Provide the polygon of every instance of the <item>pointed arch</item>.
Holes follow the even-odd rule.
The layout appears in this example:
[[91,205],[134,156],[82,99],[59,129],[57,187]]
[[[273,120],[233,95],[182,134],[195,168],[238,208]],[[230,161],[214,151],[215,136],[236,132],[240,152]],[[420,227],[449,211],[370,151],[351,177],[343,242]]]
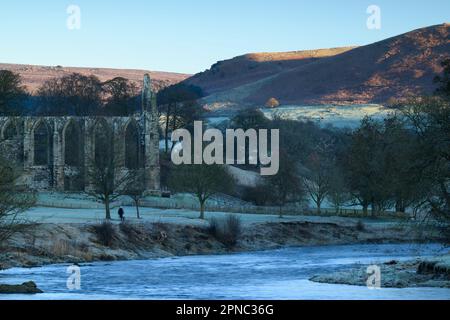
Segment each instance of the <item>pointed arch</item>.
[[19,133],[17,129],[17,125],[15,121],[11,119],[9,119],[4,125],[2,129],[2,134],[1,136],[3,140],[10,140],[18,136]]
[[70,166],[80,166],[83,160],[82,157],[82,139],[81,130],[79,126],[73,119],[69,119],[65,126],[63,130],[64,164]]
[[109,162],[113,159],[113,148],[112,133],[110,127],[105,119],[99,119],[95,124],[93,129],[94,143],[94,152],[95,158],[94,160],[97,166],[107,166]]
[[51,139],[50,132],[49,128],[47,124],[44,120],[39,120],[35,125],[33,130],[34,146],[34,165],[40,166],[49,165],[51,157],[51,143],[50,145]]
[[140,143],[138,127],[136,123],[132,118],[127,124],[125,128],[125,167],[129,169],[137,169],[139,166]]

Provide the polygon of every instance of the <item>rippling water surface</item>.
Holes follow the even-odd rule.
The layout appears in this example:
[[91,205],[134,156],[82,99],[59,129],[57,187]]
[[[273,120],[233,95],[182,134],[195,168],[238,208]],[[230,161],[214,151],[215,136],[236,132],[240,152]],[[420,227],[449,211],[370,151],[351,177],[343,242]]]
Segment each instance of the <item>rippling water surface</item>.
[[313,275],[336,271],[360,263],[367,264],[384,262],[391,259],[405,260],[442,253],[449,250],[439,245],[361,245],[339,246],[307,247],[238,254],[166,258],[153,260],[81,264],[81,291],[69,291],[66,286],[68,265],[54,265],[29,269],[16,268],[0,272],[0,283],[20,283],[31,280],[35,281],[45,294],[30,296],[16,295],[0,295],[0,299],[450,299],[450,289],[428,288],[387,289],[373,290],[363,287],[312,283],[308,279]]

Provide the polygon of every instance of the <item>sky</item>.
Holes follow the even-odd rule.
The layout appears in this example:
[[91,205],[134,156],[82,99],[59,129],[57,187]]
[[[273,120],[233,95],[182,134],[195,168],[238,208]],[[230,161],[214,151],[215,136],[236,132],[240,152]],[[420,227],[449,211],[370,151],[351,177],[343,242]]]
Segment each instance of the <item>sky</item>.
[[[422,27],[450,22],[450,0],[440,0],[290,0],[116,0],[112,1],[102,0],[42,0],[38,1],[0,0],[0,62],[57,66],[129,68],[186,73],[197,73],[205,70],[217,61],[252,52],[271,52],[301,50],[368,44]],[[367,28],[367,19],[372,16],[366,12],[370,5],[376,5],[380,10],[379,20],[381,24],[379,29]],[[81,14],[68,10],[70,6],[76,6]]]

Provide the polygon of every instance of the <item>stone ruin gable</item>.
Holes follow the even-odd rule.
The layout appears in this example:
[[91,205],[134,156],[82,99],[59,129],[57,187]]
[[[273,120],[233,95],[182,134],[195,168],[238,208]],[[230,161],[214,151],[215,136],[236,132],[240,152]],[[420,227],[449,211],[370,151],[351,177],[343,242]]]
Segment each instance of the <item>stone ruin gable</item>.
[[[32,189],[39,190],[74,191],[82,191],[89,187],[89,182],[86,176],[86,168],[95,154],[95,131],[97,126],[101,125],[111,133],[114,156],[125,159],[122,155],[127,149],[126,134],[128,130],[135,133],[131,135],[139,140],[134,147],[139,149],[138,159],[139,167],[144,168],[146,177],[146,188],[149,193],[159,192],[160,185],[159,180],[160,171],[159,166],[159,139],[157,119],[148,110],[129,117],[77,117],[73,116],[51,117],[0,117],[0,151],[2,155],[16,164],[18,168],[23,170],[20,183]],[[128,170],[123,161],[120,165],[120,171]]]

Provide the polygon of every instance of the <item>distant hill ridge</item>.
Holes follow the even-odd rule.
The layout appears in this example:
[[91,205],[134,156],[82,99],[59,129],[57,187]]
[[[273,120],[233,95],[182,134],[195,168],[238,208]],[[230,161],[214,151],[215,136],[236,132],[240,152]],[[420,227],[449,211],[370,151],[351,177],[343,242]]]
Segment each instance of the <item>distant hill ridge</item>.
[[442,71],[440,63],[450,56],[450,24],[446,23],[412,31],[407,33],[365,46],[280,53],[270,53],[250,54],[219,62],[206,71],[193,76],[184,81],[201,87],[208,95],[202,100],[213,109],[261,105],[274,96],[281,104],[298,105],[386,103],[390,98],[402,98],[412,95],[432,93],[435,88],[433,77]]
[[150,73],[153,81],[153,85],[156,90],[169,85],[175,84],[188,78],[190,75],[186,74],[166,72],[131,69],[94,68],[67,67],[59,66],[44,66],[32,65],[12,64],[0,63],[0,70],[9,70],[17,73],[21,75],[23,83],[31,93],[35,92],[38,87],[45,81],[52,78],[59,77],[75,72],[85,75],[96,75],[102,82],[117,77],[123,77],[135,82],[140,88],[145,73]]

